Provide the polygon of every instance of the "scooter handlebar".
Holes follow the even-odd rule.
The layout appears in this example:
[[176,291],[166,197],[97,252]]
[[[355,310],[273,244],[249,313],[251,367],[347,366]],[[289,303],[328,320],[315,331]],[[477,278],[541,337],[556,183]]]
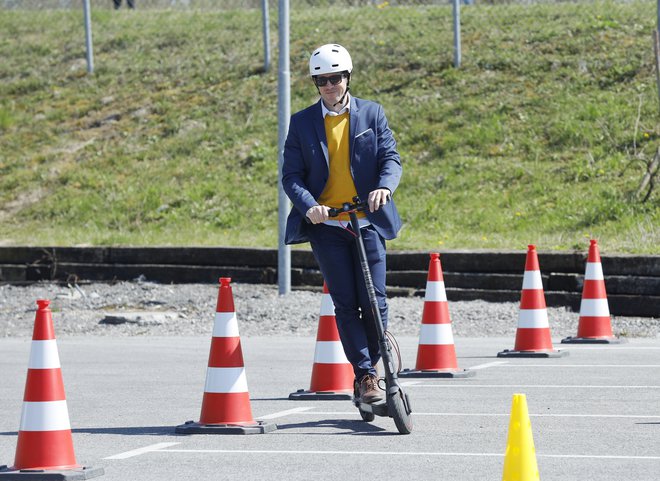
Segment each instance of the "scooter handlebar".
[[328,208],[328,217],[336,217],[342,213],[359,212],[366,211],[368,207],[368,201],[361,201],[357,196],[353,198],[353,203],[347,202],[343,204],[341,208]]

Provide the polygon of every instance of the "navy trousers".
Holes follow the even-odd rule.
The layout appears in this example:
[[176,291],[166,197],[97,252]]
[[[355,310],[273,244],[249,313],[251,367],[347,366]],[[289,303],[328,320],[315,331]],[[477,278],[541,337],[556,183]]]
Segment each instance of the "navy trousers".
[[[121,0],[113,0],[114,6],[115,9],[119,9],[121,5]],[[134,7],[134,0],[127,0],[127,7],[133,9]]]
[[[307,224],[307,229],[313,252],[323,275],[335,307],[335,314],[339,335],[347,358],[352,365],[357,380],[367,373],[376,374],[375,366],[380,358],[377,333],[358,254],[356,235],[349,230],[323,224]],[[385,241],[370,225],[361,229],[363,239],[381,316],[385,329],[387,325],[388,311],[386,300],[386,252]]]

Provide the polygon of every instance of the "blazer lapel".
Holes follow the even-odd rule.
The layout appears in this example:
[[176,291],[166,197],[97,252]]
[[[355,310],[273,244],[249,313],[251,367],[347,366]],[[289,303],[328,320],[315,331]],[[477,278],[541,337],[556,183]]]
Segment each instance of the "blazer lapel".
[[322,151],[325,159],[326,165],[329,170],[329,159],[327,141],[326,137],[324,120],[322,114],[321,104],[322,100],[319,100],[317,107],[314,111],[313,125]]
[[349,128],[349,137],[350,141],[349,146],[349,158],[352,165],[353,158],[355,139],[356,132],[358,124],[359,112],[355,99],[352,95],[350,98],[350,105]]

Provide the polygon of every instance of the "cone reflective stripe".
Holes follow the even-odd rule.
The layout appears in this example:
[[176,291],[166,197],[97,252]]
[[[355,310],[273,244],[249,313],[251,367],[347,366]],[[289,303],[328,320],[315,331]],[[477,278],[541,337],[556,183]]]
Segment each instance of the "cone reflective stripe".
[[453,333],[450,324],[422,324],[420,331],[420,344],[427,345],[454,345]]
[[314,360],[315,364],[322,364],[327,365],[338,364],[346,361],[346,357],[341,344],[336,341],[317,341],[315,349]]
[[554,357],[565,355],[566,351],[555,351],[552,344],[541,274],[535,245],[529,245],[526,259],[516,335],[514,349],[499,352],[497,357]]
[[[65,399],[60,401],[34,402],[24,402],[23,405],[19,431],[57,431],[70,430],[70,424],[67,406]],[[75,465],[75,458],[72,463]]]
[[503,481],[538,481],[540,477],[537,463],[532,431],[528,410],[526,398],[525,394],[514,394],[512,404],[503,471]]
[[591,239],[587,261],[581,301],[577,336],[563,339],[561,343],[620,343],[620,339],[614,337],[611,326],[611,321],[600,255],[597,240]]
[[406,369],[399,373],[399,377],[465,377],[474,375],[474,371],[462,370],[458,369],[454,342],[444,280],[439,253],[431,253],[428,272],[416,364],[415,370]]
[[[210,393],[243,393],[247,392],[247,384],[244,367],[231,368],[231,367],[220,368],[208,367],[205,388],[205,392]],[[252,421],[251,415],[247,421]]]
[[251,434],[262,433],[274,430],[276,426],[255,421],[252,414],[237,320],[229,278],[220,278],[220,284],[213,329],[203,397],[199,423],[189,422],[176,428],[176,432],[184,434],[206,433],[227,434]]
[[36,314],[20,422],[14,466],[0,469],[0,479],[15,479],[14,476],[20,476],[20,470],[37,471],[35,478],[53,476],[59,479],[87,479],[103,474],[103,469],[84,468],[76,462],[59,356],[55,337],[49,300],[42,299],[37,301],[38,308]]
[[235,312],[216,312],[212,334],[212,338],[231,337],[239,337],[239,332],[237,318]]
[[310,391],[315,392],[330,392],[351,391],[354,377],[353,369],[346,357],[340,341],[321,341],[317,340],[315,350],[314,363],[310,385]]
[[316,400],[323,399],[332,400],[352,398],[354,374],[353,367],[347,359],[337,330],[334,306],[327,286],[324,281],[321,303],[319,324],[317,334],[311,380],[309,391],[301,389],[289,395],[291,400]]

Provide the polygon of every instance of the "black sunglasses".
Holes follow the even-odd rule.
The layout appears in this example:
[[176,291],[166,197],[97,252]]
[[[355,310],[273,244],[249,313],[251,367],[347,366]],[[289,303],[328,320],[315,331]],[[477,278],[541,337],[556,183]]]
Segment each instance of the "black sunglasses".
[[337,85],[340,84],[345,75],[343,74],[331,75],[333,76],[323,77],[315,76],[314,81],[317,87],[323,87],[327,85],[328,81],[333,85]]

